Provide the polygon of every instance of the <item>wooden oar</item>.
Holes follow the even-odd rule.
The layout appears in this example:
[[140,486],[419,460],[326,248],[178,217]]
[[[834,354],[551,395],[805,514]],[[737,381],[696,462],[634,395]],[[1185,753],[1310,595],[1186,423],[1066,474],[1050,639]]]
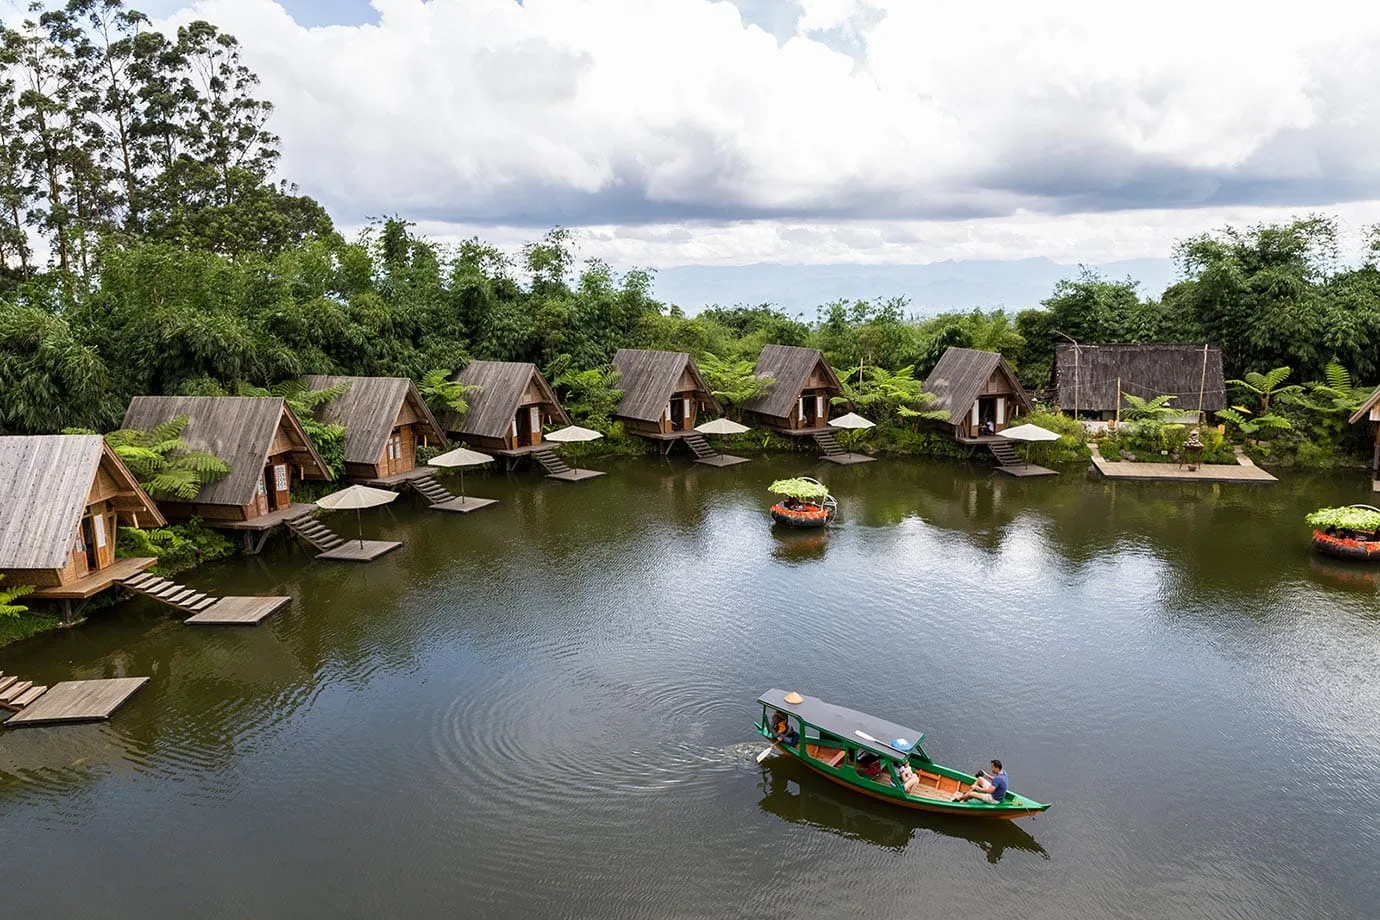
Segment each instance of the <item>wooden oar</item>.
[[776,750],[775,745],[772,745],[762,751],[756,758],[756,763],[761,764],[765,760],[767,756]]

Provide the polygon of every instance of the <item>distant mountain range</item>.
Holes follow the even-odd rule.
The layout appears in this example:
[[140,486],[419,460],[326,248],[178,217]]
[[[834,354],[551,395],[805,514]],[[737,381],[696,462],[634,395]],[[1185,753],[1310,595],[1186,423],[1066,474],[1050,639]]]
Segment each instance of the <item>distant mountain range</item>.
[[[741,266],[682,266],[657,269],[653,295],[693,315],[709,305],[726,306],[772,304],[790,314],[814,318],[818,306],[842,299],[865,300],[903,296],[910,300],[909,311],[924,315],[975,308],[1019,310],[1036,306],[1051,294],[1058,280],[1078,277],[1081,266],[1056,263],[1044,257],[1018,260],[971,260],[899,265],[836,264],[826,265],[757,264]],[[1143,296],[1158,297],[1174,279],[1174,267],[1169,259],[1135,259],[1088,266],[1112,281],[1129,277],[1138,282]]]

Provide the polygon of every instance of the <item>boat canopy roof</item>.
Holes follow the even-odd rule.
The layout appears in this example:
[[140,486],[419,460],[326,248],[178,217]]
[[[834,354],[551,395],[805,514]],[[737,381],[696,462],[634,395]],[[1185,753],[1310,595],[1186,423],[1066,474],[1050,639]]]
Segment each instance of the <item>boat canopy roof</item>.
[[[924,733],[870,715],[825,702],[815,697],[803,696],[800,703],[786,702],[787,691],[773,688],[760,696],[757,701],[764,705],[796,716],[802,722],[844,739],[857,746],[897,761],[905,761],[912,752],[924,754],[918,749]],[[892,746],[899,740],[910,746],[902,748]]]

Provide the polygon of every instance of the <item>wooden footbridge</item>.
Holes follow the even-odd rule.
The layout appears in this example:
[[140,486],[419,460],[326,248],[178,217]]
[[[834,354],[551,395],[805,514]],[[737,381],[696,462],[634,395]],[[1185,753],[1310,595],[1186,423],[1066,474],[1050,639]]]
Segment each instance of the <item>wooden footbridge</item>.
[[16,713],[3,723],[5,728],[105,720],[149,680],[145,677],[85,680],[60,682],[50,689],[0,672],[0,708]]
[[292,598],[284,596],[267,596],[257,597],[239,596],[219,597],[210,595],[160,576],[144,573],[121,581],[122,586],[190,615],[184,622],[190,625],[254,625],[289,603]]

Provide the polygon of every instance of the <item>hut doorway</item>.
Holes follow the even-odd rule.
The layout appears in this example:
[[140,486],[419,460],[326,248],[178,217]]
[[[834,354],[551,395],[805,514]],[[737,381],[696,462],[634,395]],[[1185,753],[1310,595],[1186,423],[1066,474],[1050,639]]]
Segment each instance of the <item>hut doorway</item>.
[[1004,397],[980,397],[978,401],[978,434],[992,434],[1005,427]]
[[676,397],[671,399],[668,405],[668,413],[672,431],[682,431],[690,427],[693,418],[689,410],[689,400],[682,397]]
[[821,423],[821,418],[824,414],[824,396],[817,394],[803,394],[799,400],[799,408],[800,428],[811,428],[818,427]]
[[286,463],[269,464],[265,468],[263,486],[263,507],[261,513],[266,513],[286,508],[291,504],[290,491],[290,473]]
[[541,410],[539,406],[519,407],[514,419],[515,447],[535,446],[541,443]]
[[96,537],[96,521],[101,519],[88,513],[81,521],[80,548],[80,558],[79,567],[83,575],[100,569],[100,555]]

